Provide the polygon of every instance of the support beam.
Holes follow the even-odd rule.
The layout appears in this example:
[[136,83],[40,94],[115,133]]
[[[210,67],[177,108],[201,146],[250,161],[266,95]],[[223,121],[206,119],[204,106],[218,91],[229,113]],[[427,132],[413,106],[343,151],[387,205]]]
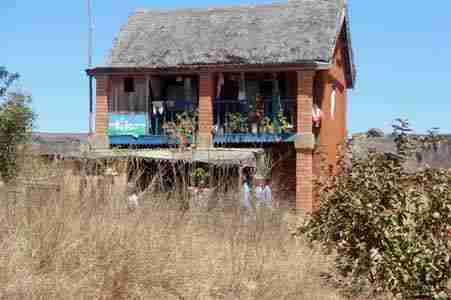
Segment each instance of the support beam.
[[302,210],[304,213],[311,214],[314,209],[313,187],[314,187],[313,161],[314,139],[312,121],[313,96],[315,71],[297,71],[297,138],[295,143],[296,153],[296,209]]
[[89,135],[92,135],[94,132],[94,127],[93,120],[94,122],[93,109],[93,77],[91,76],[89,76]]
[[109,76],[96,76],[96,104],[95,133],[98,135],[107,135],[108,121],[108,96]]
[[213,145],[212,128],[213,130],[213,108],[214,86],[213,74],[209,72],[204,72],[199,74],[199,124],[198,141],[198,146],[203,148],[212,147]]
[[107,134],[108,124],[108,102],[109,80],[110,82],[109,76],[96,76],[96,92],[95,115],[95,134],[90,136],[90,142],[91,148],[96,149],[102,149],[109,148],[109,143]]

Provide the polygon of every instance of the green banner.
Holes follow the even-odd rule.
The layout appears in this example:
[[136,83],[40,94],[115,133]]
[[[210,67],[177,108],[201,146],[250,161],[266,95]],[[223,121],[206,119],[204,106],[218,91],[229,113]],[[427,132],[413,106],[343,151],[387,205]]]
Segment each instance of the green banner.
[[146,114],[110,114],[109,117],[108,136],[118,136],[129,135],[133,136],[137,138],[138,137],[146,134]]

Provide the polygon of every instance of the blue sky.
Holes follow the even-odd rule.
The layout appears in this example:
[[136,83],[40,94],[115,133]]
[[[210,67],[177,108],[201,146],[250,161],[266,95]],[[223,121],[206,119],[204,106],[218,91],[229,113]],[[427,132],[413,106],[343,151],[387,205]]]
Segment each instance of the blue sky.
[[[451,87],[451,0],[421,1],[402,1],[384,0],[372,1],[348,0],[350,5],[352,37],[358,72],[357,87],[349,94],[349,133],[366,130],[371,127],[389,128],[390,121],[397,117],[408,117],[417,131],[422,132],[431,127],[440,127],[443,132],[451,133],[451,92],[446,88]],[[0,0],[0,65],[5,65],[9,70],[21,73],[21,86],[33,94],[35,111],[39,114],[38,130],[56,132],[82,132],[88,129],[88,81],[84,71],[87,64],[87,31],[86,0],[70,1],[44,0],[40,1],[20,0]],[[270,1],[222,0],[218,1],[196,0],[188,2],[179,0],[156,1],[142,0],[113,1],[109,0],[93,0],[95,20],[95,47],[94,64],[101,64],[112,44],[112,40],[119,29],[127,20],[129,14],[139,8],[158,8],[199,7],[271,3]]]

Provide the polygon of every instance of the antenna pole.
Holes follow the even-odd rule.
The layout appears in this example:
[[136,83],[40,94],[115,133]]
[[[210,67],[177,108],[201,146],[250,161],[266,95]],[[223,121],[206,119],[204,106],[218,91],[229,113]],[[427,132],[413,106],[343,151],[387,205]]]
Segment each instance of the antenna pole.
[[92,66],[92,58],[93,38],[93,25],[92,8],[92,4],[91,0],[87,0],[88,8],[89,29],[88,44],[88,67],[91,68]]
[[[92,67],[92,62],[93,34],[93,25],[92,8],[92,4],[91,0],[87,0],[88,16],[89,27],[88,32],[88,68],[91,69]],[[89,134],[92,135],[93,133],[93,80],[92,75],[89,75]]]

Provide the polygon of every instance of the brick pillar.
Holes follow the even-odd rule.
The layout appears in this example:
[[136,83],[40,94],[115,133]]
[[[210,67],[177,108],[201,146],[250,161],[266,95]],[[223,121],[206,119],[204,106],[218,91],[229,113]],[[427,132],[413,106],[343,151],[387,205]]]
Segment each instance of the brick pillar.
[[198,140],[197,142],[200,147],[212,147],[213,145],[212,135],[213,121],[213,99],[214,93],[213,78],[213,74],[208,72],[204,72],[199,75],[199,125]]
[[108,76],[96,76],[96,98],[95,127],[95,131],[96,135],[106,135],[108,126],[108,84],[109,80]]
[[296,208],[306,213],[312,213],[314,209],[313,186],[314,173],[313,166],[313,162],[314,138],[312,124],[312,115],[313,99],[314,81],[315,71],[299,71],[297,74],[297,138],[295,143],[296,153]]

